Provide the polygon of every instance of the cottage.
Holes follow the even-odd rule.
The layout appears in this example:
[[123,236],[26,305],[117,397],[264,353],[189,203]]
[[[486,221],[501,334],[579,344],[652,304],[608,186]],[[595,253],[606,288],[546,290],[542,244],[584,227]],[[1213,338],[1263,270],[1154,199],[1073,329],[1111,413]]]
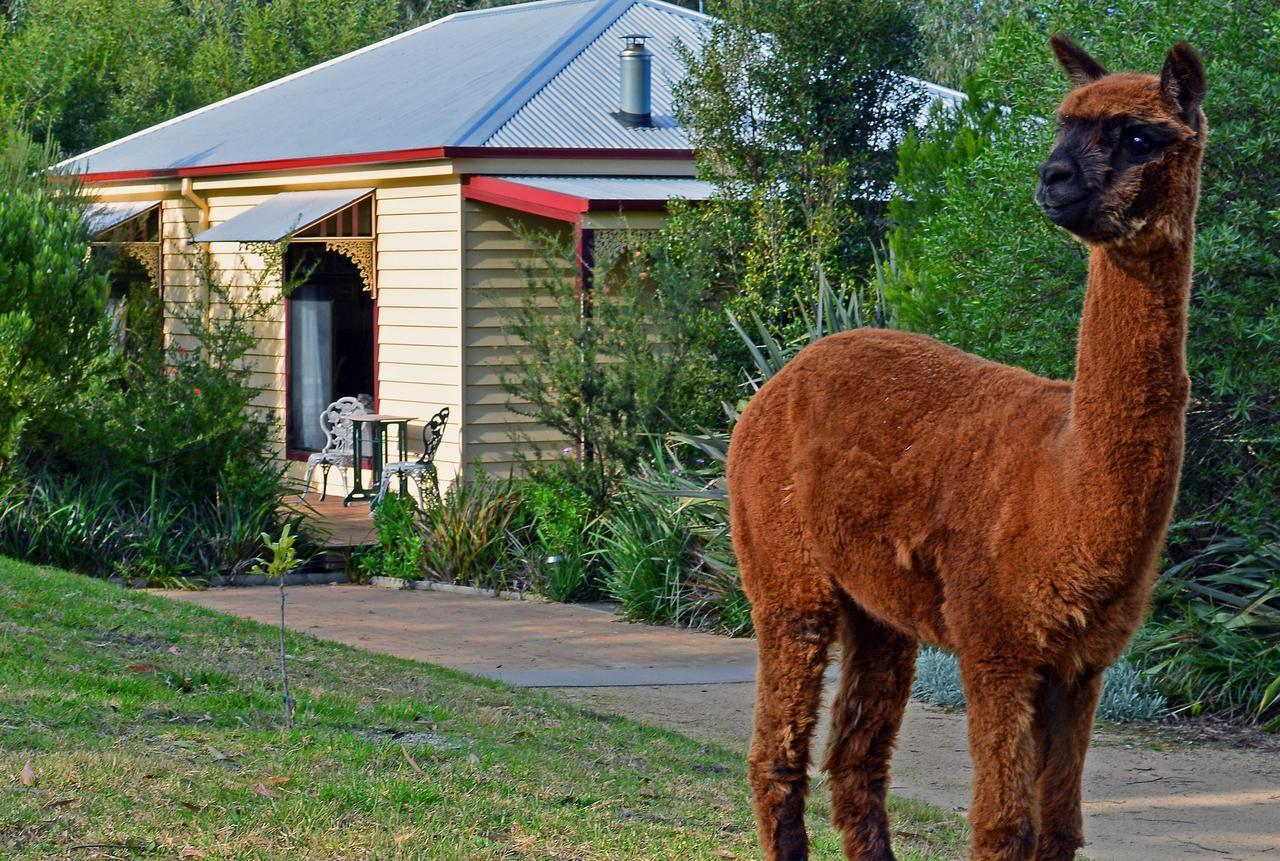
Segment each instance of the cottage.
[[119,241],[171,303],[197,298],[192,249],[205,245],[223,276],[239,284],[257,278],[265,264],[261,244],[289,238],[287,266],[305,260],[314,267],[307,283],[281,302],[277,316],[263,322],[255,360],[262,407],[279,413],[281,457],[301,462],[322,444],[316,417],[325,404],[341,396],[368,396],[378,411],[425,418],[447,405],[453,414],[437,460],[446,483],[478,460],[501,472],[514,463],[513,432],[555,446],[556,434],[511,411],[500,381],[512,358],[494,304],[524,284],[517,262],[531,255],[514,228],[551,231],[574,243],[580,261],[591,261],[595,249],[660,225],[669,199],[705,200],[712,188],[695,178],[690,141],[673,116],[673,86],[680,74],[679,45],[696,48],[711,19],[659,0],[544,0],[453,15],[112,142],[67,161],[97,200],[92,230]]

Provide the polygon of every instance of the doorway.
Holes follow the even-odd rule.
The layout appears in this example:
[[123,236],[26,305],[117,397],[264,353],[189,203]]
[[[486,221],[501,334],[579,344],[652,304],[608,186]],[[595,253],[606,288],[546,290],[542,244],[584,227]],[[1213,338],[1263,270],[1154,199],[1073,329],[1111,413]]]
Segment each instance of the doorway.
[[297,243],[287,248],[285,264],[287,272],[298,284],[287,300],[287,448],[302,452],[320,451],[327,442],[318,417],[328,404],[341,397],[359,397],[372,410],[375,384],[374,300],[365,289],[357,267],[346,257],[315,243]]

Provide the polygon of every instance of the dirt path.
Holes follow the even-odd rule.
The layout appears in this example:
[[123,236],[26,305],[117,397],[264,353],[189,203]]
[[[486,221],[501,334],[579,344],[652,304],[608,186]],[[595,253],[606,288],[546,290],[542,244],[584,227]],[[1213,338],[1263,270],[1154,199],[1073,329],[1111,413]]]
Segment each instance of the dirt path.
[[[326,639],[546,689],[594,709],[618,713],[743,751],[750,736],[755,642],[618,622],[609,613],[585,607],[498,600],[432,592],[394,592],[358,586],[291,587],[287,601],[290,626]],[[1176,861],[1207,858],[1228,861],[1280,861],[1280,753],[1179,745],[1156,751],[1148,744],[1098,731],[1085,766],[1086,854],[1095,861]],[[968,804],[970,771],[964,717],[912,702],[893,763],[893,792],[962,811]],[[250,588],[167,595],[268,623],[279,617],[276,591]]]

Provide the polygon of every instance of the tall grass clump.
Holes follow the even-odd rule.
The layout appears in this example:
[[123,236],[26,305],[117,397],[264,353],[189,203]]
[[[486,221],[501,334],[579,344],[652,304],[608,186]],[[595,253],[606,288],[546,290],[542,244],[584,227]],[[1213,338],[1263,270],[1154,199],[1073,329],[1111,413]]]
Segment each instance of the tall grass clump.
[[600,539],[600,553],[604,564],[603,589],[608,596],[619,603],[621,615],[626,619],[660,623],[679,622],[687,618],[690,607],[684,603],[688,589],[685,579],[691,572],[691,534],[680,518],[677,502],[638,498],[631,505],[620,504],[602,528]]
[[1156,611],[1152,622],[1140,633],[1134,649],[1175,707],[1195,714],[1210,712],[1257,721],[1274,732],[1280,726],[1280,525],[1264,522],[1251,523],[1242,533],[1212,531],[1214,526],[1203,521],[1176,524],[1173,534],[1186,540],[1185,532],[1202,533],[1195,542],[1203,548],[1170,566],[1163,574],[1157,590]]
[[423,552],[422,559],[426,573],[437,581],[497,590],[515,585],[523,573],[523,564],[512,536],[520,511],[520,498],[513,479],[490,476],[481,466],[476,465],[471,481],[456,480],[447,489],[439,504],[429,506],[422,514],[421,523]]

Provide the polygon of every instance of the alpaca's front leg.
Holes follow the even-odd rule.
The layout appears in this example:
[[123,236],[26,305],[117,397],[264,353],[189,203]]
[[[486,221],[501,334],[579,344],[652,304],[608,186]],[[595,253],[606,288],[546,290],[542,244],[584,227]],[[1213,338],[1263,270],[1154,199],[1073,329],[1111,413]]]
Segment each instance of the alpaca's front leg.
[[1041,679],[1034,668],[1025,666],[1016,659],[969,659],[959,656],[968,709],[969,745],[974,768],[973,800],[969,816],[973,834],[972,861],[1030,861],[1036,847],[1035,740],[1033,731],[1034,701]]
[[1094,714],[1102,685],[1103,673],[1098,670],[1092,670],[1070,683],[1054,676],[1047,677],[1042,685],[1037,703],[1036,729],[1040,754],[1038,789],[1040,804],[1040,830],[1034,861],[1071,861],[1075,856],[1075,850],[1083,845],[1083,827],[1081,809],[1081,784],[1084,760],[1091,734]]
[[803,821],[808,784],[809,742],[820,701],[828,646],[834,632],[834,607],[828,606],[805,613],[789,611],[769,612],[758,605],[753,612],[759,651],[754,733],[749,756],[749,779],[752,787],[759,834],[766,861],[803,861],[808,858],[808,841]]

